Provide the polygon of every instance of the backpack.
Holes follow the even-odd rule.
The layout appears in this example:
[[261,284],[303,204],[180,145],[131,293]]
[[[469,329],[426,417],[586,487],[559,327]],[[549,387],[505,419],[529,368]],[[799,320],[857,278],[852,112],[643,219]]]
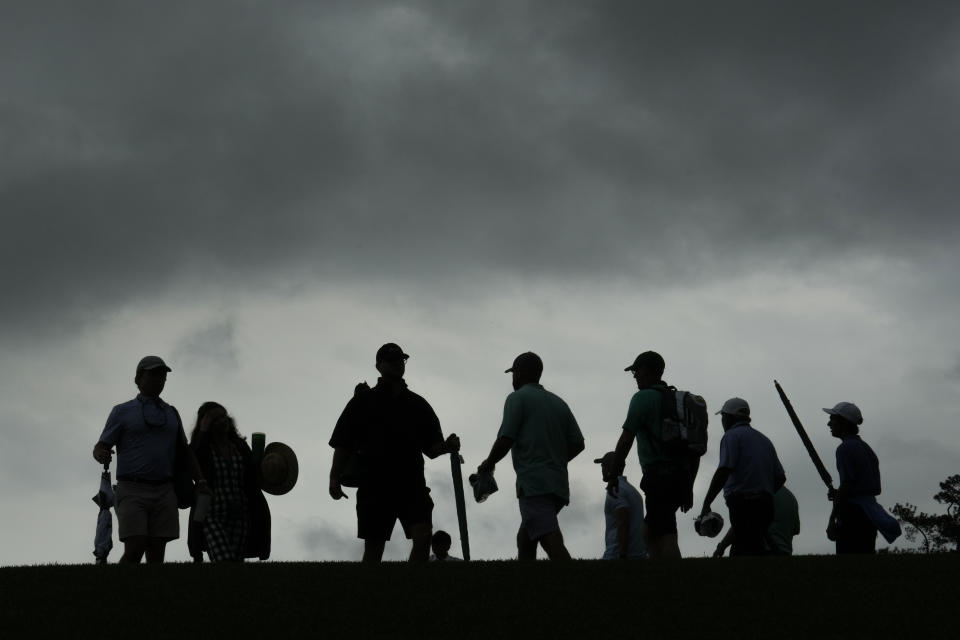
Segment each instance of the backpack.
[[671,386],[661,390],[661,441],[664,453],[674,456],[703,456],[707,450],[707,434],[708,416],[706,402],[702,397],[691,392],[678,390]]

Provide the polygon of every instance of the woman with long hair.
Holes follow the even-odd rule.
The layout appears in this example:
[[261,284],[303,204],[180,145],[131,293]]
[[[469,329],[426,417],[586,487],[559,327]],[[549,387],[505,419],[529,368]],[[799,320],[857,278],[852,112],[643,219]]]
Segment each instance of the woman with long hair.
[[188,536],[188,548],[195,562],[202,562],[204,550],[212,561],[242,561],[247,557],[270,558],[270,512],[260,487],[259,471],[253,459],[252,451],[223,406],[215,402],[204,402],[198,410],[196,423],[191,433],[190,444],[213,493],[210,509],[201,523],[194,519],[195,507],[191,508]]

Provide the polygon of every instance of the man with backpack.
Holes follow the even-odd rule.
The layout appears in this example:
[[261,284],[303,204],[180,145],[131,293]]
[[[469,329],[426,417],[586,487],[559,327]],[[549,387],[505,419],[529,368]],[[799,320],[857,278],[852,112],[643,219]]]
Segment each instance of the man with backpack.
[[[615,448],[616,464],[622,466],[635,440],[642,473],[640,487],[646,497],[646,514],[644,520],[644,538],[650,559],[681,558],[677,535],[676,511],[686,512],[693,506],[693,486],[699,466],[699,458],[706,449],[706,407],[701,398],[668,386],[662,379],[665,366],[664,359],[657,352],[647,351],[638,355],[631,365],[625,368],[635,378],[638,390],[631,399],[620,437]],[[611,481],[607,490],[613,495],[617,490],[616,483]],[[684,409],[688,410],[685,416],[677,415]]]

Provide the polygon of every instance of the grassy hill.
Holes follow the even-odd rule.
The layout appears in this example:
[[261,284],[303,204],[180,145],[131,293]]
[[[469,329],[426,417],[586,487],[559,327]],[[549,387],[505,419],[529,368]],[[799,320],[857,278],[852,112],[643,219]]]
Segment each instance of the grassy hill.
[[369,568],[355,563],[252,563],[244,565],[41,566],[0,568],[0,627],[5,638],[33,637],[98,638],[248,637],[413,638],[743,638],[958,637],[956,612],[960,604],[960,554],[942,555],[882,555],[868,558],[828,557],[689,559],[674,563],[577,561],[563,565],[549,563],[481,562],[412,566],[397,562]]

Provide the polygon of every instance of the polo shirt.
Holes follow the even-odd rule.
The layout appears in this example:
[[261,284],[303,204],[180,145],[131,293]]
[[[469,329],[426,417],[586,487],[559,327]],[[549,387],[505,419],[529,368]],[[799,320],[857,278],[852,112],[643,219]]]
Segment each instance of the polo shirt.
[[774,515],[765,538],[769,550],[776,554],[785,555],[792,555],[792,538],[800,533],[799,511],[796,497],[786,486],[782,486],[774,495]]
[[109,415],[99,441],[111,447],[117,447],[117,476],[135,476],[150,481],[164,481],[172,478],[177,441],[181,426],[179,416],[174,408],[159,398],[153,399],[139,394],[133,400],[114,406]]
[[720,443],[719,467],[729,469],[731,473],[723,487],[723,492],[725,497],[735,494],[767,493],[773,496],[776,477],[785,474],[772,443],[766,436],[755,429],[748,422],[741,422],[734,425],[724,433]]
[[646,472],[651,464],[662,462],[669,462],[674,461],[663,453],[661,444],[662,440],[661,413],[662,392],[655,389],[667,389],[667,384],[661,381],[657,383],[650,388],[638,390],[632,397],[629,406],[627,415],[622,428],[635,436],[637,455],[642,469]]
[[511,451],[513,465],[517,475],[516,488],[518,497],[552,494],[566,500],[570,499],[567,469],[570,451],[583,442],[584,438],[568,405],[558,396],[546,390],[541,384],[529,383],[507,396],[504,407],[503,420],[497,436],[511,438],[514,442]]
[[841,444],[836,448],[836,460],[840,483],[849,487],[851,497],[870,496],[878,496],[881,492],[881,485],[878,458],[871,448],[857,435],[851,435],[842,438]]

